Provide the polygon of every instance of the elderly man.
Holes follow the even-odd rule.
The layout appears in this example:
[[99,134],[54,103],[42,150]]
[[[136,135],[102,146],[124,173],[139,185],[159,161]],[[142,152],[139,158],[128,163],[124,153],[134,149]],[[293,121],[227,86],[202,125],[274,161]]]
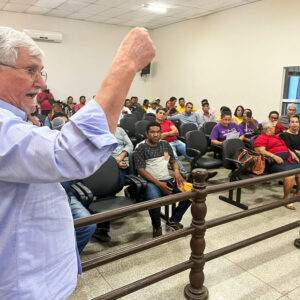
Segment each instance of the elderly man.
[[279,123],[286,129],[290,128],[289,127],[289,118],[295,115],[297,111],[297,107],[296,104],[289,104],[286,111],[286,116],[281,116],[278,120]]
[[155,54],[155,49],[145,29],[133,29],[124,39],[113,62],[108,74],[95,98],[73,116],[61,131],[54,131],[45,126],[37,127],[25,122],[26,113],[32,113],[35,108],[34,98],[45,85],[46,74],[43,68],[42,58],[43,54],[39,47],[25,34],[6,27],[0,27],[0,169],[0,270],[0,299],[66,299],[74,290],[81,267],[75,240],[73,221],[66,194],[60,182],[86,177],[94,173],[107,159],[117,145],[114,134],[123,103],[135,74],[151,61]]

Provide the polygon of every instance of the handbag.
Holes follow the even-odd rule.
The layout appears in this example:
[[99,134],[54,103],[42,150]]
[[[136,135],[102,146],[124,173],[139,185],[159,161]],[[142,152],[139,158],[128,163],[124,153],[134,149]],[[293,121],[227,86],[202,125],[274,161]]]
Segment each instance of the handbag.
[[[265,158],[263,155],[251,150],[241,148],[236,152],[235,157],[236,155],[236,160],[240,162],[242,164],[245,171],[250,172],[254,174],[259,175],[263,174],[265,169]],[[241,168],[242,167],[239,163],[236,164],[237,168]]]

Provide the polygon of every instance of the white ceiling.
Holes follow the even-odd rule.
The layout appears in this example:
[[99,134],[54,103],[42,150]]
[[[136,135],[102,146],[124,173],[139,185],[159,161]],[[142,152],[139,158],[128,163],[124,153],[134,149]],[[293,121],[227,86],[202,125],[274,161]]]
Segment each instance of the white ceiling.
[[[128,26],[142,26],[151,29],[186,20],[214,13],[243,5],[249,4],[261,0],[152,0],[61,0],[0,0],[0,10],[15,12],[41,15],[103,23]],[[146,9],[144,5],[151,3],[158,4],[167,8],[167,13],[163,14],[154,13]]]

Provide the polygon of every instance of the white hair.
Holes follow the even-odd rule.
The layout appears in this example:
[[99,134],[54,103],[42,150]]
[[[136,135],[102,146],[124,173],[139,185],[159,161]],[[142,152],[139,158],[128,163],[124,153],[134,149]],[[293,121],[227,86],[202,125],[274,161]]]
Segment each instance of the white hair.
[[8,65],[15,66],[18,55],[18,48],[24,48],[28,49],[30,55],[36,57],[40,59],[44,56],[43,52],[31,38],[26,34],[9,27],[0,27],[0,63],[6,64]]
[[261,124],[264,132],[266,132],[267,128],[274,127],[273,121],[272,123],[270,120],[265,120],[267,121],[263,121]]
[[292,107],[296,108],[297,110],[297,105],[293,103],[292,103],[288,105],[287,108]]

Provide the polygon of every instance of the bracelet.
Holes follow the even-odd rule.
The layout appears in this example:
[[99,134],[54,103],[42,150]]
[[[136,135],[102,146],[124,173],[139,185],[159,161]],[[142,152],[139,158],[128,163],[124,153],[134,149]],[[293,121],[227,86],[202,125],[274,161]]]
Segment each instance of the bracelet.
[[271,158],[273,158],[274,154],[273,155],[272,153]]

